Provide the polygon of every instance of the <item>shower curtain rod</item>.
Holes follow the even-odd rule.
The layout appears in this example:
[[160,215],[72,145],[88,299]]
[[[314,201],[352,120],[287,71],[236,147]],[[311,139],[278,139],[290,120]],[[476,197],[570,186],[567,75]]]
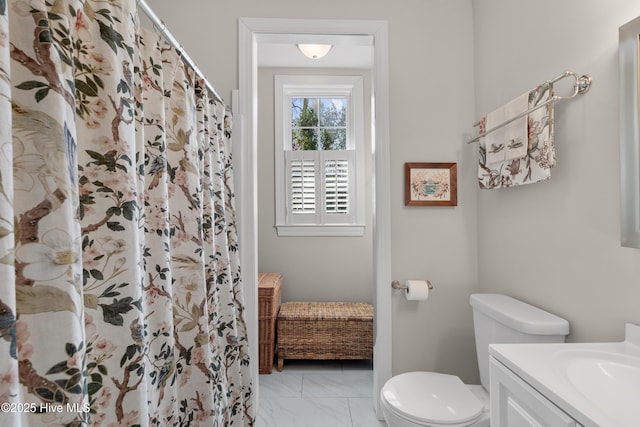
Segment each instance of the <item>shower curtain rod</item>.
[[217,100],[225,105],[225,107],[228,107],[220,95],[216,91],[211,84],[200,70],[192,59],[187,54],[182,46],[175,38],[168,29],[164,23],[144,0],[137,0],[137,5],[152,22],[152,23],[162,34],[171,45],[177,50],[180,57],[185,64],[193,69],[197,77],[203,79],[208,90],[214,95]]

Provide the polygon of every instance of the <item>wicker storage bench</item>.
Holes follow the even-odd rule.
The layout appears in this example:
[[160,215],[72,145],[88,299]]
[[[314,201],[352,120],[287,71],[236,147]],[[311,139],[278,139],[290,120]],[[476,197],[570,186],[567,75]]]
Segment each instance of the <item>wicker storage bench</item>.
[[283,370],[284,359],[371,359],[373,355],[373,309],[371,304],[363,303],[333,302],[285,302],[281,306],[278,316],[277,333],[278,371]]
[[259,374],[271,374],[274,362],[275,334],[275,329],[277,316],[281,301],[282,275],[278,273],[259,273],[258,278],[258,305],[259,327]]

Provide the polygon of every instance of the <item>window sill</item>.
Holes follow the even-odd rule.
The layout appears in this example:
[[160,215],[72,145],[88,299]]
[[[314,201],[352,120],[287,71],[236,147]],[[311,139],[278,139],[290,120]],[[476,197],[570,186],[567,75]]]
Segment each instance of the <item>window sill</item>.
[[337,225],[276,225],[277,232],[278,236],[294,236],[337,237],[360,237],[364,235],[365,226],[364,224],[360,225]]

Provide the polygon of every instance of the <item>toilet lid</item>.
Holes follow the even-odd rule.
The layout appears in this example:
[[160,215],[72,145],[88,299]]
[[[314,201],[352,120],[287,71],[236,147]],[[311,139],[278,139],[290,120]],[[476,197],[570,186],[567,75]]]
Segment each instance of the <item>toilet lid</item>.
[[381,393],[390,408],[400,416],[416,423],[451,424],[459,424],[475,420],[483,413],[484,405],[457,376],[430,372],[409,372],[391,378],[384,386]]

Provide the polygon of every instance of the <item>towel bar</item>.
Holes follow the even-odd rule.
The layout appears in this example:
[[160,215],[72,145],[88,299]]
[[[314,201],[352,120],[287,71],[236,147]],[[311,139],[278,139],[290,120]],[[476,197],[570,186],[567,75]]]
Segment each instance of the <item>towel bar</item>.
[[[536,110],[545,106],[550,103],[562,100],[566,100],[574,98],[579,94],[584,94],[589,90],[592,82],[592,77],[587,74],[580,76],[576,73],[571,71],[565,71],[565,72],[554,78],[542,84],[551,84],[568,77],[575,77],[574,89],[573,93],[567,96],[560,96],[556,95],[541,103],[515,116],[492,128],[484,131],[468,141],[466,143],[472,143],[477,141],[484,136],[497,130],[509,124],[518,119],[523,117]],[[476,127],[480,125],[481,121],[478,121],[472,125]]]

